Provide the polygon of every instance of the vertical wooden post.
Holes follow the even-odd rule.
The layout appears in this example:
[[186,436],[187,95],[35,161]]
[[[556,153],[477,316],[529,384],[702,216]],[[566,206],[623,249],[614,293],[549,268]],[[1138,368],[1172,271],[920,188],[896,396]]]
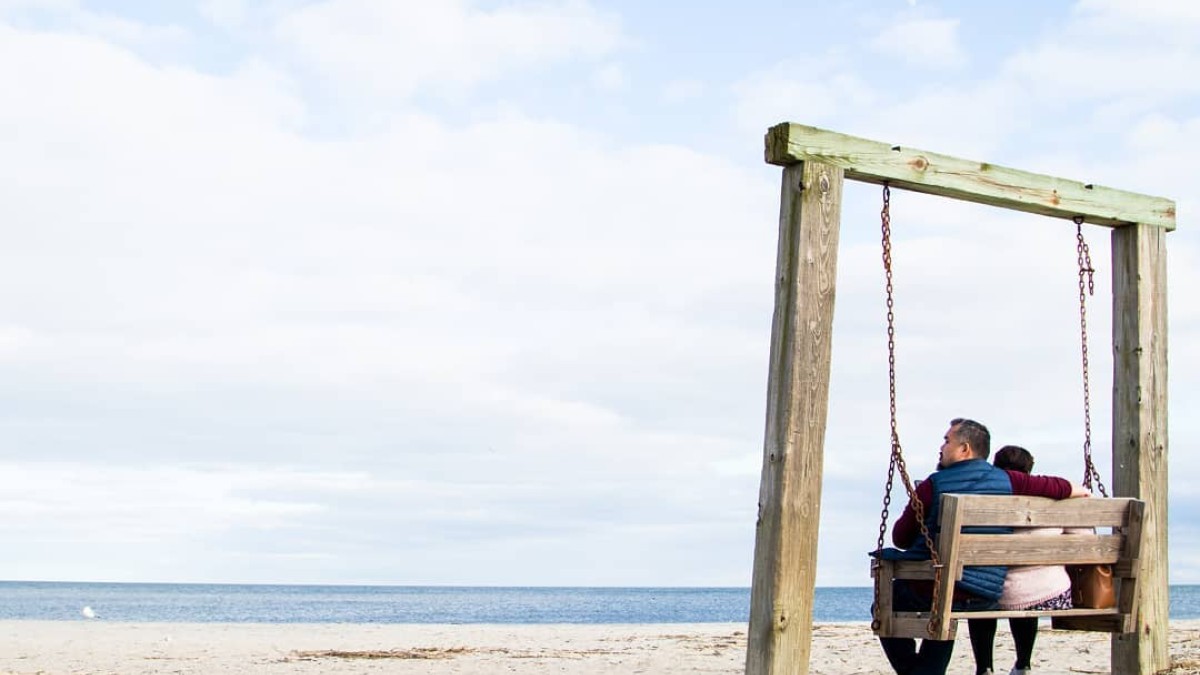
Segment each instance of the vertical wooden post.
[[810,657],[822,476],[823,447],[827,418],[838,241],[840,224],[843,168],[811,161],[784,167],[783,175],[763,465],[759,502],[746,667],[747,675],[807,675]]
[[1169,667],[1167,496],[1167,330],[1165,229],[1138,224],[1117,228],[1112,232],[1114,373],[1113,380],[1113,459],[1115,496],[1140,498],[1146,504],[1143,526],[1146,532],[1139,571],[1136,632],[1114,635],[1112,642],[1111,671],[1125,675],[1151,675]]

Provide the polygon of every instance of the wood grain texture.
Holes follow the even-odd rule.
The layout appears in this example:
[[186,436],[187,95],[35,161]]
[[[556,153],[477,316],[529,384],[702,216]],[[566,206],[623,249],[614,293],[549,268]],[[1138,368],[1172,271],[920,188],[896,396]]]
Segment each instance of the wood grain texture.
[[1160,228],[1139,224],[1115,229],[1112,234],[1113,302],[1113,448],[1114,490],[1117,495],[1139,498],[1146,503],[1140,524],[1144,532],[1137,598],[1119,597],[1119,602],[1135,603],[1138,611],[1136,631],[1113,637],[1112,672],[1146,675],[1168,668],[1168,572],[1167,519],[1168,515],[1167,410],[1167,295],[1165,233]]
[[961,525],[968,526],[984,524],[1013,527],[1071,527],[1086,523],[1088,527],[1107,527],[1120,526],[1126,521],[1130,500],[1109,498],[1089,498],[1054,500],[1042,497],[959,495],[966,500]]
[[[894,633],[898,635],[916,635],[923,636],[929,623],[929,612],[897,612],[894,618]],[[957,620],[951,619],[949,626],[948,639],[954,639],[957,632]]]
[[930,627],[938,632],[939,639],[947,639],[950,632],[952,599],[955,583],[962,575],[961,548],[961,521],[965,507],[970,500],[952,495],[947,495],[942,497],[940,516],[940,529],[937,545],[942,569],[940,579],[935,578],[935,583],[940,582],[936,595],[936,603],[931,609],[935,616],[935,620]]
[[[879,632],[885,635],[890,634],[894,629],[893,623],[895,619],[894,612],[893,593],[887,592],[877,595],[875,601],[878,607]],[[895,561],[879,560],[874,562],[873,575],[885,580],[882,587],[890,590],[892,581],[895,577]]]
[[960,539],[959,559],[963,565],[1037,565],[1060,564],[1115,564],[1122,555],[1124,539],[1121,535],[1062,535],[1054,537],[1015,535],[964,535]]
[[825,431],[827,417],[837,257],[843,178],[842,169],[816,161],[787,167],[783,172],[775,301],[768,382],[767,413],[751,597],[746,672],[751,675],[806,675],[810,658]]
[[794,123],[782,123],[768,130],[765,140],[766,162],[783,166],[805,161],[819,161],[844,168],[846,179],[879,184],[886,182],[895,187],[1015,210],[1062,218],[1081,216],[1089,223],[1114,227],[1137,223],[1171,230],[1175,228],[1175,203],[1171,200],[1060,178],[865,139]]

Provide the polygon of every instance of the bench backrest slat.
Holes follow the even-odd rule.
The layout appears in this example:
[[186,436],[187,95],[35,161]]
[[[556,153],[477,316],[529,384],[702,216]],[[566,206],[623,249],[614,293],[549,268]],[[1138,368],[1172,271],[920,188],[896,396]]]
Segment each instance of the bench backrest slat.
[[971,495],[955,495],[963,510],[958,523],[962,526],[988,525],[1014,527],[1122,527],[1126,522],[1129,499],[1082,498],[1057,501],[1039,497]]
[[1015,534],[1003,535],[975,534],[960,534],[959,560],[964,565],[1043,565],[1116,563],[1121,557],[1123,545],[1123,537],[1119,535],[1059,535],[1052,537]]

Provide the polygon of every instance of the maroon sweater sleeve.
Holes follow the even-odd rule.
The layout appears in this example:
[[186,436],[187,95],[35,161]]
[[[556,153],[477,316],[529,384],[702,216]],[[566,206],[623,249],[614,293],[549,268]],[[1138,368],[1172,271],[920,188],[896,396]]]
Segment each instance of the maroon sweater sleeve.
[[[1070,496],[1072,489],[1071,483],[1065,479],[1051,476],[1032,475],[1013,470],[1007,470],[1014,495],[1047,497],[1055,499],[1064,499]],[[894,545],[900,548],[909,548],[920,535],[920,526],[911,505],[907,504],[892,530],[892,540]],[[932,500],[932,483],[926,480],[919,483],[915,490],[927,514]]]
[[1064,499],[1070,497],[1072,490],[1071,482],[1059,477],[1032,475],[1013,470],[1007,470],[1012,486],[1013,495],[1049,497],[1055,499]]
[[[892,540],[894,545],[900,548],[908,548],[914,543],[920,535],[920,525],[910,503],[906,505],[904,510],[894,526],[892,532]],[[917,496],[924,508],[924,512],[928,513],[932,499],[932,483],[928,480],[920,482],[917,486],[916,491]]]

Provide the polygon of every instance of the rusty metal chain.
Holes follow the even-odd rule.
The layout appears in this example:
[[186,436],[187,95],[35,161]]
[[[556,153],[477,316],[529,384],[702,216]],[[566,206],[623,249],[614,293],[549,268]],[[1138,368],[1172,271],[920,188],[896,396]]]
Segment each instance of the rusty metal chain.
[[1084,217],[1077,216],[1073,219],[1077,227],[1077,257],[1079,272],[1079,294],[1084,415],[1085,435],[1083,448],[1085,464],[1083,484],[1089,491],[1093,488],[1093,480],[1101,495],[1107,497],[1107,491],[1101,480],[1092,458],[1091,434],[1089,365],[1087,317],[1087,297],[1094,294],[1094,270],[1090,256],[1090,250],[1083,235],[1082,228]]
[[[918,498],[905,464],[898,430],[895,364],[894,290],[893,283],[890,206],[890,185],[885,181],[883,187],[881,217],[882,258],[885,274],[889,391],[890,428],[891,432],[891,455],[884,495],[876,550],[878,555],[883,551],[895,473],[898,468],[911,506],[929,550],[935,575],[931,601],[931,609],[937,607],[942,568],[933,538],[925,521],[924,506]],[[875,574],[875,593],[877,599],[883,592],[892,593],[891,580],[887,579],[888,587],[883,589],[880,574]],[[931,636],[936,634],[938,627],[938,616],[931,610],[927,631]],[[877,631],[880,626],[877,603],[872,608],[872,629]]]

